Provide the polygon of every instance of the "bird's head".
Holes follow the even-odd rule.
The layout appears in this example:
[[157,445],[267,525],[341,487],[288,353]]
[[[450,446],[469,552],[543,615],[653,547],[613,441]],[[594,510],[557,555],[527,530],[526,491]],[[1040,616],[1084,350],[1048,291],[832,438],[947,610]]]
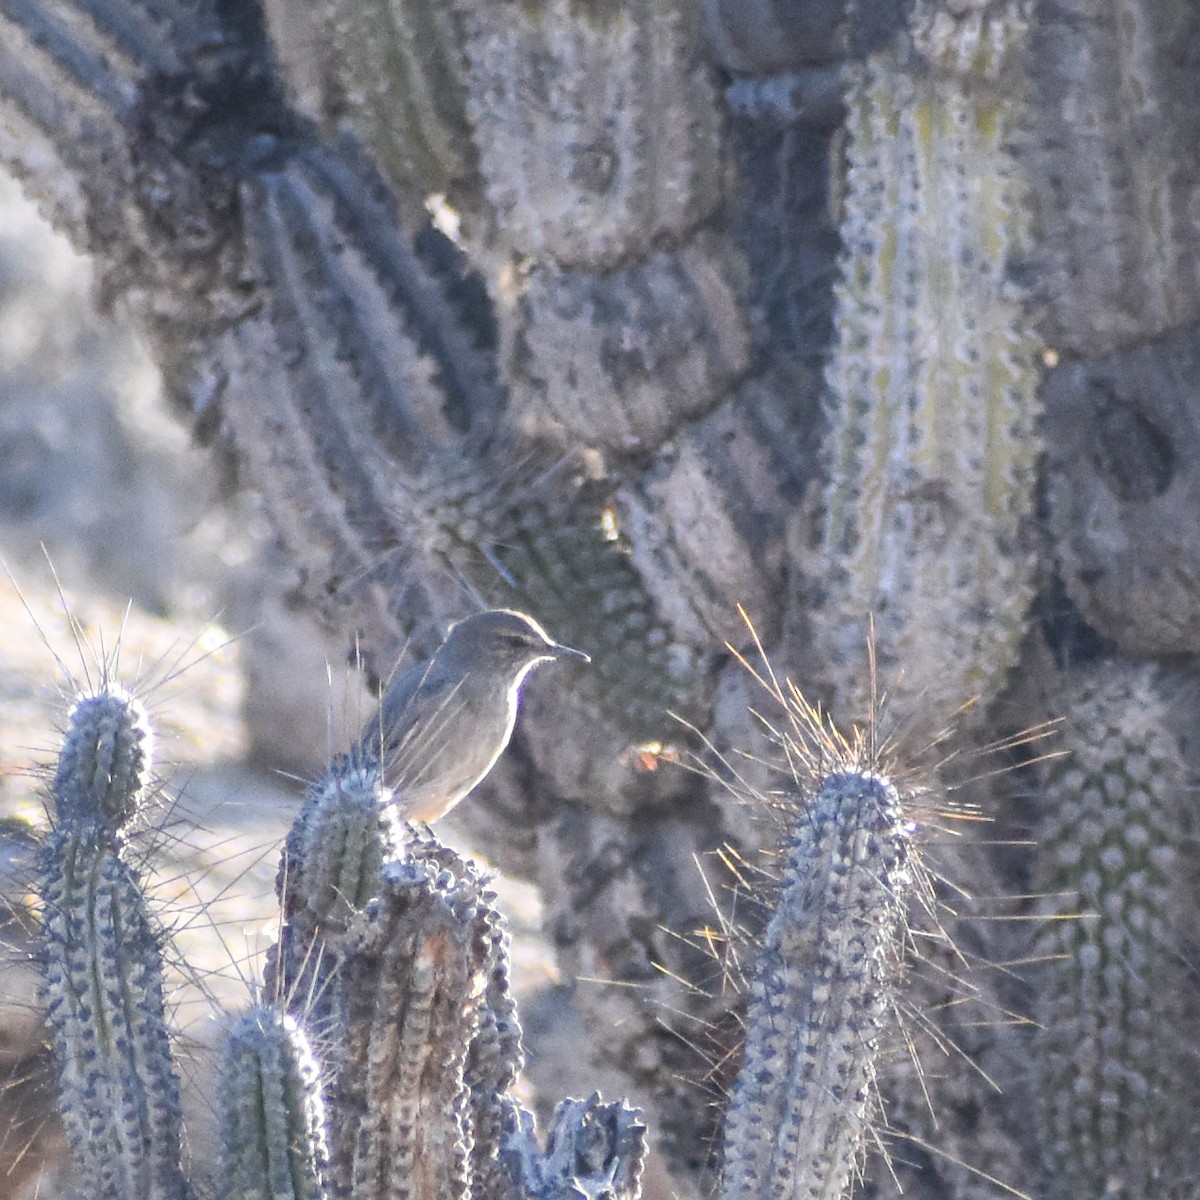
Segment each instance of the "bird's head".
[[537,662],[565,658],[589,663],[587,654],[554,641],[534,619],[525,614],[510,610],[490,610],[467,617],[453,625],[438,655],[440,663],[457,662],[473,674],[485,670],[495,674],[508,674],[513,684],[518,684]]

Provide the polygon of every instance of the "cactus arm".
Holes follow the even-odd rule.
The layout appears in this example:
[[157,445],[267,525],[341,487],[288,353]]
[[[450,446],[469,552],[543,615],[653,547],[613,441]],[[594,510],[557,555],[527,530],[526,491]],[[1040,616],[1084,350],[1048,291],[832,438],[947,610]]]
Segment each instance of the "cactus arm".
[[879,662],[888,687],[902,668],[901,694],[945,714],[997,688],[1016,659],[1032,594],[1032,554],[1023,547],[1033,503],[1038,450],[1037,343],[1007,271],[1027,240],[1021,176],[1010,146],[1021,116],[1020,93],[1007,88],[1025,28],[1020,6],[1009,2],[982,16],[980,29],[960,30],[933,6],[918,7],[909,60],[893,49],[873,56],[848,98],[848,155],[841,277],[835,295],[837,341],[826,371],[829,425],[821,455],[827,474],[814,551],[801,551],[817,578],[804,598],[813,604],[814,639],[830,679],[840,679],[848,714],[864,714],[866,680],[854,675],[865,642],[867,614],[874,613]]
[[1031,46],[1036,121],[1031,127],[1037,141],[1029,153],[1035,210],[1043,230],[1038,249],[1047,304],[1044,322],[1050,344],[1068,354],[1101,354],[1200,320],[1200,273],[1197,269],[1197,235],[1193,212],[1200,171],[1194,151],[1198,126],[1190,85],[1194,65],[1179,48],[1193,44],[1199,30],[1194,6],[1176,1],[1110,0],[1095,4],[1072,1],[1042,11]]
[[466,1197],[469,1193],[469,1141],[467,1133],[467,1094],[464,1073],[467,1050],[478,1027],[478,1005],[484,989],[484,950],[469,888],[439,877],[429,864],[409,861],[395,864],[386,871],[382,892],[352,932],[345,962],[348,1001],[344,1048],[332,1087],[341,1121],[335,1120],[331,1145],[335,1186],[395,1197]]
[[275,1006],[259,1006],[241,1018],[229,1034],[222,1073],[222,1200],[325,1200],[324,1171],[324,1107],[319,1085],[319,1070],[302,1029]]
[[149,770],[147,726],[140,705],[118,689],[104,690],[81,698],[72,710],[52,789],[59,823],[40,853],[38,873],[44,912],[41,955],[47,1018],[59,1079],[60,1108],[77,1170],[101,1200],[138,1196],[153,1200],[179,1200],[189,1194],[181,1169],[181,1111],[179,1087],[167,1034],[159,932],[151,919],[138,875],[121,858],[122,829],[136,812]]
[[698,54],[698,26],[692,7],[677,0],[634,0],[619,13],[575,6],[563,0],[542,0],[517,9],[472,2],[463,3],[469,110],[474,126],[485,191],[506,239],[519,253],[550,258],[562,266],[602,268],[644,253],[660,238],[679,238],[713,211],[720,199],[720,138],[715,96]]
[[471,175],[474,159],[466,110],[465,64],[452,5],[427,6],[412,0],[370,0],[360,4],[325,4],[325,24],[330,40],[325,54],[327,70],[338,92],[335,104],[338,119],[359,133],[399,194],[422,201],[430,194],[456,191]]
[[751,1197],[809,1197],[827,1200],[845,1197],[861,1168],[869,1122],[878,1116],[874,1091],[878,1054],[901,959],[907,903],[919,886],[909,830],[894,786],[884,778],[849,771],[827,775],[802,802],[793,827],[779,900],[767,928],[751,986],[743,1056],[726,1117],[722,1200],[747,1200]]
[[1055,1197],[1082,1194],[1185,1195],[1188,1167],[1180,1161],[1186,1123],[1172,1098],[1182,1093],[1184,1061],[1179,1054],[1187,992],[1174,924],[1186,887],[1178,854],[1182,839],[1185,775],[1181,754],[1147,670],[1110,665],[1068,681],[1065,741],[1070,753],[1050,767],[1038,847],[1037,887],[1044,895],[1036,950],[1047,962],[1039,974],[1037,1044],[1032,1059],[1040,1103],[1046,1196]]

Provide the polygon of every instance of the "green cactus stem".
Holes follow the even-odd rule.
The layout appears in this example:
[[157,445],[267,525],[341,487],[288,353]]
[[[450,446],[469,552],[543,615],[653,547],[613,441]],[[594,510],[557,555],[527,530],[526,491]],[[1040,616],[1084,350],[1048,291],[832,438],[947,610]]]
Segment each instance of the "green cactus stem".
[[102,823],[71,820],[52,833],[40,856],[40,876],[44,915],[42,957],[47,1018],[58,1072],[60,1109],[79,1177],[98,1200],[177,1200],[188,1195],[181,1168],[181,1116],[179,1086],[171,1056],[164,1007],[159,932],[151,922],[139,878],[120,858]]
[[500,316],[514,322],[508,373],[516,425],[529,436],[549,437],[563,445],[587,444],[624,454],[650,451],[687,421],[716,407],[749,364],[749,333],[737,289],[741,267],[717,238],[698,236],[679,251],[654,253],[619,270],[600,272],[561,269],[549,263],[533,267],[525,278],[515,311],[501,308]]
[[146,30],[145,14],[135,6],[103,3],[55,6],[5,1],[0,7],[0,159],[29,177],[50,218],[80,242],[87,241],[89,207],[99,200],[92,187],[103,177],[99,167],[126,172],[125,127],[134,104],[138,85],[147,71],[175,65],[168,49]]
[[[631,565],[619,531],[602,506],[580,494],[575,503],[530,497],[510,511],[509,537],[497,542],[496,556],[517,586],[506,598],[536,614],[558,637],[589,652],[594,661],[588,671],[579,673],[578,693],[584,704],[613,722],[621,733],[635,741],[667,736],[676,730],[666,713],[690,708],[696,689],[696,658],[672,639],[671,631],[656,611],[647,589]],[[623,698],[619,707],[609,700],[615,692]]]
[[510,977],[510,941],[507,926],[495,908],[495,896],[488,890],[481,894],[480,916],[485,933],[485,988],[480,1007],[478,1028],[470,1045],[464,1071],[469,1097],[469,1118],[472,1135],[472,1171],[478,1195],[500,1194],[500,1173],[504,1166],[497,1151],[503,1142],[511,1101],[509,1094],[524,1063],[522,1032]]
[[870,1122],[879,1115],[874,1080],[902,958],[908,904],[924,885],[909,826],[897,789],[885,778],[861,770],[835,770],[799,798],[777,903],[769,922],[751,982],[743,1055],[726,1118],[722,1200],[842,1200],[861,1170]]
[[[738,604],[755,613],[770,613],[773,595],[769,569],[757,553],[769,537],[765,525],[747,522],[748,492],[763,481],[758,476],[745,474],[724,454],[725,462],[714,463],[712,425],[698,421],[661,450],[653,467],[619,489],[614,507],[629,547],[630,559],[675,634],[700,652],[728,641],[741,642],[747,631],[736,615]],[[744,395],[728,406],[730,419],[712,423],[723,432],[736,425],[750,400]],[[760,456],[749,472],[763,465]]]
[[1200,34],[1200,12],[1187,0],[1067,0],[1039,7],[1031,51],[1034,113],[1029,161],[1040,234],[1037,259],[1046,301],[1042,325],[1052,346],[1074,356],[1109,353],[1200,320],[1200,234],[1194,215],[1200,168],[1195,152],[1198,130],[1192,87],[1196,65],[1187,52]]
[[319,1084],[319,1071],[302,1028],[275,1005],[259,1006],[241,1018],[229,1035],[222,1072],[222,1200],[326,1200],[323,1175],[326,1153],[324,1142],[324,1107]]
[[1032,506],[1038,451],[1037,345],[1007,269],[1026,237],[1021,179],[1010,148],[1022,110],[1012,68],[1024,26],[1019,6],[998,5],[971,39],[936,12],[917,25],[911,58],[893,50],[872,57],[849,95],[841,277],[836,289],[836,343],[826,371],[829,428],[820,454],[827,474],[815,537],[797,551],[809,564],[814,647],[845,716],[865,716],[868,687],[862,672],[868,615],[873,613],[880,676],[902,710],[910,698],[943,715],[998,689],[1016,658],[1032,593],[1032,554],[1023,541]]
[[266,975],[267,995],[306,1025],[320,1052],[336,1042],[344,1022],[344,993],[340,965],[344,947],[342,938],[351,922],[379,892],[384,864],[401,855],[405,835],[377,766],[349,757],[337,757],[324,777],[312,789],[288,837],[276,884],[284,917],[279,941],[269,957]]
[[148,913],[140,879],[122,857],[123,830],[136,814],[149,776],[151,735],[143,707],[123,690],[111,684],[78,699],[71,711],[51,790],[58,824],[39,854],[38,875],[43,911],[41,957],[47,1018],[58,1073],[60,1105],[76,1168],[96,1196],[109,1200],[134,1196],[172,1200],[187,1194],[180,1163],[180,1096],[166,1031],[159,932]]
[[[389,451],[392,463],[418,464],[429,450],[446,445],[455,432],[451,418],[463,423],[492,416],[500,400],[489,368],[437,279],[418,258],[404,234],[391,228],[394,214],[383,198],[371,193],[353,160],[310,147],[242,186],[241,194],[250,251],[272,293],[273,332],[288,369],[297,374],[299,415],[316,408],[307,421],[318,454],[327,455],[348,486],[355,478],[349,459],[356,453],[363,461],[360,474]],[[361,397],[358,415],[318,404],[320,397],[354,392]]]
[[479,909],[478,887],[473,881],[457,881],[428,862],[405,861],[387,868],[381,893],[352,932],[344,961],[347,1008],[344,1043],[330,1091],[335,1111],[331,1140],[332,1178],[338,1191],[417,1198],[466,1197],[470,1188],[469,1098],[465,1077],[467,1051],[479,1027],[479,1006],[486,989],[487,935]]
[[1188,792],[1183,762],[1148,670],[1113,665],[1075,678],[1066,697],[1064,742],[1071,753],[1050,767],[1038,840],[1037,888],[1043,895],[1037,951],[1046,964],[1038,973],[1037,1046],[1031,1057],[1037,1084],[1047,1197],[1102,1196],[1129,1197],[1186,1195],[1191,1190],[1178,1171],[1181,1146],[1187,1142],[1190,1123],[1178,1103],[1188,1066],[1183,1006],[1189,989],[1174,916],[1188,907],[1180,857]]
[[389,790],[383,785],[377,765],[352,756],[338,757],[324,778],[314,787],[289,836],[280,881],[285,917],[290,920],[306,910],[316,924],[331,931],[342,931],[378,892],[383,864],[400,854],[404,838],[401,826],[395,817]]

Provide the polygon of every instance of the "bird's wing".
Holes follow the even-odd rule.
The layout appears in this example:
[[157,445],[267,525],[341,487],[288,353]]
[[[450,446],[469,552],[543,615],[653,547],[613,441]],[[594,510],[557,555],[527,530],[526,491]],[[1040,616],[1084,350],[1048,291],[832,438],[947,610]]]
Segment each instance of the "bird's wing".
[[415,670],[394,683],[385,693],[378,712],[365,736],[371,743],[366,749],[373,751],[391,785],[400,789],[421,784],[425,777],[446,755],[458,753],[458,749],[450,744],[448,733],[465,703],[461,680],[433,679],[429,667],[421,671]]

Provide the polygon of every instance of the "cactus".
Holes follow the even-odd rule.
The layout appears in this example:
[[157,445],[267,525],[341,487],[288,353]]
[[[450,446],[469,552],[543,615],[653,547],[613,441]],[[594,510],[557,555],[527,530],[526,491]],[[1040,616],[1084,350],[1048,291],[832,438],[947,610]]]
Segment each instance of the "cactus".
[[80,698],[71,711],[68,730],[51,791],[60,824],[97,823],[112,836],[136,817],[144,794],[152,757],[152,737],[143,707],[128,693],[114,686]]
[[880,768],[879,750],[870,733],[857,729],[847,738],[787,680],[780,681],[764,658],[765,674],[751,667],[750,676],[765,688],[771,709],[761,719],[773,748],[770,756],[754,756],[765,772],[761,779],[746,776],[723,755],[713,777],[762,821],[768,808],[777,834],[766,839],[768,886],[740,868],[738,889],[768,908],[769,916],[751,954],[733,916],[721,918],[747,992],[737,1064],[725,1111],[721,1196],[726,1200],[755,1196],[849,1197],[862,1174],[869,1148],[887,1135],[878,1086],[880,1068],[903,1042],[899,1021],[916,928],[936,909],[932,878],[924,862],[912,802]]
[[854,715],[864,712],[865,680],[852,678],[865,641],[866,614],[874,613],[880,669],[904,696],[946,714],[999,688],[1017,656],[1032,595],[1032,555],[1023,547],[1024,525],[1032,510],[1037,455],[1036,347],[1005,271],[1025,239],[1020,177],[1010,147],[1020,117],[1013,95],[1004,89],[1024,27],[1019,5],[996,5],[971,37],[943,13],[918,11],[911,61],[892,51],[873,56],[848,98],[848,161],[841,279],[836,292],[837,344],[827,369],[829,425],[821,455],[827,476],[813,545],[802,550],[816,576],[808,590],[815,641],[826,677],[837,684],[839,706]]
[[[528,1114],[510,1092],[523,1062],[519,1021],[508,983],[508,938],[485,875],[431,837],[401,826],[376,767],[353,756],[336,760],[310,794],[288,839],[278,877],[284,926],[270,965],[267,998],[239,1020],[229,1034],[221,1074],[222,1144],[216,1171],[222,1195],[322,1200],[326,1195],[495,1197],[562,1195],[598,1173],[623,1200],[638,1200],[645,1129],[628,1106],[590,1101],[561,1104],[544,1151]],[[149,768],[147,719],[139,703],[106,681],[73,707],[51,790],[59,821],[39,855],[44,992],[58,1075],[60,1107],[78,1178],[97,1197],[185,1198],[195,1194],[182,1166],[180,1099],[162,986],[161,941],[138,874],[123,860],[125,832],[145,789]]]
[[0,55],[6,80],[4,118],[0,123],[0,153],[19,173],[32,179],[53,217],[83,242],[97,210],[108,208],[96,170],[111,178],[114,171],[126,179],[132,169],[124,144],[123,127],[132,117],[139,85],[153,72],[171,71],[179,65],[167,32],[144,5],[87,4],[75,19],[28,6],[6,6],[0,12]]
[[1178,932],[1172,928],[1186,887],[1179,858],[1186,802],[1185,767],[1148,671],[1103,666],[1072,679],[1066,740],[1069,754],[1049,769],[1039,839],[1037,885],[1044,894],[1036,951],[1042,960],[1035,1064],[1046,1195],[1184,1195],[1191,1186],[1178,1155],[1188,1122],[1173,1101],[1183,1085],[1187,985]]
[[332,1038],[345,1021],[345,1004],[336,939],[379,890],[384,862],[402,853],[404,836],[377,770],[349,758],[338,758],[311,791],[288,837],[276,882],[284,918],[279,941],[267,962],[266,985],[269,997],[303,1023],[321,1045]]
[[322,1178],[325,1167],[324,1108],[318,1067],[301,1026],[274,1006],[262,1005],[243,1016],[229,1033],[223,1070],[222,1144],[225,1154],[221,1190],[224,1197],[287,1197],[296,1200],[323,1200],[327,1193]]
[[660,252],[619,270],[597,273],[561,270],[549,264],[529,270],[517,312],[500,311],[512,321],[510,370],[514,423],[529,434],[550,435],[566,446],[584,438],[603,449],[629,454],[657,446],[687,419],[711,410],[747,366],[749,341],[733,281],[738,271],[721,244],[700,237],[679,253]]
[[337,93],[330,107],[360,134],[399,193],[421,201],[432,193],[453,193],[472,173],[471,129],[467,120],[465,68],[451,6],[428,6],[403,0],[399,3],[347,3],[342,0],[327,0],[322,14],[329,37],[327,69]]
[[900,961],[908,899],[921,885],[899,796],[891,782],[863,771],[834,771],[799,802],[779,899],[769,923],[752,982],[740,1071],[732,1091],[726,1125],[723,1197],[727,1200],[755,1195],[810,1197],[846,1196],[866,1152],[868,1123],[878,1117],[874,1090],[879,1046]]
[[1200,452],[1200,431],[1187,398],[1200,379],[1195,330],[1192,326],[1151,342],[1082,361],[1065,360],[1048,374],[1045,388],[1047,448],[1054,479],[1048,493],[1062,581],[1071,599],[1096,629],[1132,655],[1188,655],[1200,650],[1200,564],[1193,532],[1200,507],[1200,497],[1186,467]]
[[628,257],[644,255],[658,240],[677,240],[714,211],[720,200],[721,165],[719,120],[713,88],[700,57],[698,20],[692,5],[673,0],[634,0],[619,7],[543,0],[527,5],[464,2],[462,7],[468,72],[468,100],[486,193],[506,241],[522,255],[550,259],[564,267],[611,268]]
[[121,855],[122,835],[147,783],[149,764],[145,713],[125,691],[103,687],[97,694],[81,696],[72,711],[52,790],[58,823],[42,850],[38,875],[44,915],[42,953],[45,1001],[58,1073],[61,1112],[78,1171],[96,1196],[110,1200],[131,1195],[176,1200],[189,1195],[181,1168],[179,1085],[169,1049],[159,945],[162,935],[148,911],[137,873]]
[[611,1195],[614,1200],[635,1200],[642,1161],[644,1129],[636,1112],[621,1104],[602,1105],[594,1094],[585,1101],[565,1101],[557,1108],[547,1139],[547,1149],[543,1155],[529,1154],[529,1114],[522,1114],[511,1130],[504,1154],[514,1162],[513,1176],[520,1179],[525,1194],[547,1198],[568,1195]]
[[465,1054],[475,1031],[481,960],[477,934],[468,915],[459,910],[463,897],[441,894],[436,876],[419,863],[399,865],[388,877],[378,907],[369,910],[348,964],[351,1002],[346,1024],[346,1043],[333,1086],[336,1100],[347,1114],[367,1114],[339,1125],[334,1134],[333,1176],[340,1191],[363,1188],[374,1194],[465,1195],[469,1186]]
[[[522,733],[481,796],[458,814],[498,866],[538,881],[563,981],[543,1010],[586,1030],[555,1063],[589,1076],[581,1045],[611,1091],[642,1103],[660,1191],[711,1192],[725,1103],[684,1083],[706,1074],[705,1045],[734,1058],[727,998],[704,993],[687,935],[709,910],[694,860],[726,844],[746,856],[761,846],[762,827],[709,783],[672,767],[694,736],[738,748],[754,722],[719,643],[747,644],[731,618],[737,601],[754,608],[772,655],[852,711],[865,706],[861,650],[871,609],[894,723],[937,727],[964,699],[981,697],[958,748],[1036,718],[1053,657],[1095,652],[1100,633],[1114,658],[1194,654],[1196,448],[1186,399],[1195,367],[1195,6],[1182,0],[785,3],[780,0],[459,0],[438,7],[356,0],[290,9],[332,32],[298,68],[324,92],[310,107],[276,60],[290,5],[274,0],[272,37],[254,0],[0,0],[0,155],[95,266],[99,303],[120,308],[147,338],[175,406],[239,462],[300,566],[300,591],[384,677],[406,644],[428,649],[443,622],[487,603],[522,606],[596,659],[575,693],[533,687]],[[925,1081],[880,1057],[874,1129],[895,1154],[896,1178],[868,1162],[865,1195],[965,1200],[1031,1184],[1006,1164],[1040,1153],[1025,1113],[1032,1025],[975,1038],[962,997],[912,977],[900,1002],[939,1010],[918,1034]],[[486,1193],[563,1191],[572,1171],[592,1189],[629,1190],[631,1114],[597,1103],[565,1106],[551,1146],[536,1145],[508,1084],[519,1058],[494,926],[481,919],[453,967],[486,997],[458,1023],[471,1046],[437,1071],[447,1185]],[[333,864],[314,908],[294,897],[268,998],[309,1033],[320,1060],[352,1000],[339,983],[367,916],[399,930],[375,905],[389,858],[411,864],[423,913],[464,882],[372,816],[383,795],[342,762],[331,773],[365,855]],[[1037,801],[988,787],[1003,824],[979,877],[1025,897]],[[1053,993],[1057,967],[1015,964],[996,1007],[1021,1012]],[[1003,958],[1007,933],[968,920],[955,927],[981,959]],[[1035,361],[1045,340],[1050,456],[1040,460]],[[848,1136],[827,1152],[837,1185],[856,1171],[858,1144]],[[1177,1110],[1194,1108],[1186,1079],[1164,1084]],[[1048,527],[1030,520],[1036,495],[1047,499]]]
[[[1102,354],[1200,320],[1200,292],[1194,207],[1200,182],[1200,165],[1195,152],[1197,118],[1188,87],[1194,63],[1180,48],[1192,46],[1198,30],[1195,6],[1179,0],[1108,0],[1098,4],[1070,1],[1044,13],[1030,44],[1041,119],[1032,131],[1037,143],[1030,156],[1036,214],[1044,229],[1040,282],[1048,304],[1043,324],[1050,344],[1067,354]],[[1071,117],[1086,112],[1086,122]]]

